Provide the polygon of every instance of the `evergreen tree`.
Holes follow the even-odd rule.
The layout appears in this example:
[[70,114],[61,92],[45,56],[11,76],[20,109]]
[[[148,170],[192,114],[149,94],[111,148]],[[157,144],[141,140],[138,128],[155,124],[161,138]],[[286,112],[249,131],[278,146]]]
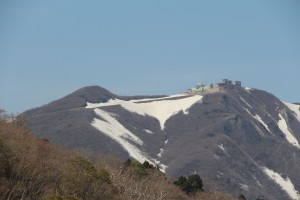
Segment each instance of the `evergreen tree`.
[[179,177],[177,181],[174,181],[174,184],[178,186],[185,192],[188,194],[192,194],[198,191],[203,191],[203,184],[202,180],[199,175],[195,174],[194,175],[190,175],[188,178],[181,176]]
[[186,191],[188,187],[188,182],[186,177],[180,176],[177,181],[174,181],[174,184],[178,186],[184,191]]
[[155,167],[152,165],[147,161],[146,160],[143,164],[144,168],[147,168],[145,169],[149,168],[150,169]]

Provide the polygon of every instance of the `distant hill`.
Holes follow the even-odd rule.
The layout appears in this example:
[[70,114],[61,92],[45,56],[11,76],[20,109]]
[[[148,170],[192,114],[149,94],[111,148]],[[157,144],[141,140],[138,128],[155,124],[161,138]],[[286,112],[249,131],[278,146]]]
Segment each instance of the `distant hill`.
[[261,195],[271,199],[300,199],[300,171],[300,116],[299,105],[283,102],[270,93],[261,90],[250,88],[242,88],[240,82],[222,82],[224,83],[205,86],[198,86],[184,93],[168,96],[142,97],[143,96],[123,97],[114,94],[98,86],[85,87],[63,98],[44,106],[27,111],[22,114],[28,120],[30,129],[41,138],[46,138],[55,143],[68,148],[87,152],[91,155],[98,153],[120,157],[125,160],[130,157],[142,162],[146,160],[160,168],[170,179],[183,175],[200,174],[203,178],[211,181],[210,185],[219,191],[228,192],[236,196],[242,193],[249,199],[254,199]]

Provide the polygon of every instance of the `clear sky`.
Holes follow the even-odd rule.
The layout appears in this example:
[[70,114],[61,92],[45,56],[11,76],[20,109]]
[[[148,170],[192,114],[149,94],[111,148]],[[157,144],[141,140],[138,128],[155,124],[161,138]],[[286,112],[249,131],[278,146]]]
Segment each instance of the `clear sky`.
[[68,0],[0,0],[0,107],[10,112],[21,112],[27,109],[43,105],[66,95],[82,87],[90,85],[99,85],[119,95],[158,94],[174,94],[185,90],[200,82],[205,83],[213,83],[225,78],[242,81],[242,85],[268,91],[283,100],[290,102],[300,102],[300,0],[294,0],[218,0],[153,0],[149,1],[133,0],[86,1]]

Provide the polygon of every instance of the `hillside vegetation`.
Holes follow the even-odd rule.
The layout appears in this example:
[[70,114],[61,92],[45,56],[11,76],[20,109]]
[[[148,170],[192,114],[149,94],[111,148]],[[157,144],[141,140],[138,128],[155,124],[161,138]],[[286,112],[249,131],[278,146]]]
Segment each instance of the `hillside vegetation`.
[[102,156],[92,161],[54,145],[45,139],[38,139],[33,135],[17,121],[9,122],[0,121],[0,199],[19,199],[64,200],[91,200],[95,199],[128,200],[138,199],[157,200],[169,199],[176,200],[185,200],[189,199],[204,200],[218,199],[220,200],[233,199],[214,192],[201,191],[188,195],[180,190],[180,188],[168,181],[164,174],[155,168],[132,161],[126,162],[111,158]]

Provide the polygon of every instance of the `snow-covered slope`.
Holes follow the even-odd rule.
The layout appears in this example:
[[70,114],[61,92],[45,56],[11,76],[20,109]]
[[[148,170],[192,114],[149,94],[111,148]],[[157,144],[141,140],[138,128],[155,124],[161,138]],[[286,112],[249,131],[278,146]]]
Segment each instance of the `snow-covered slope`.
[[[202,97],[201,95],[197,95],[189,96],[191,95],[178,94],[180,95],[175,95],[161,98],[157,98],[133,100],[128,101],[117,99],[111,99],[107,102],[103,103],[91,103],[87,102],[86,108],[93,108],[95,112],[100,118],[94,118],[92,125],[97,129],[120,144],[128,153],[131,157],[143,163],[146,160],[154,165],[158,165],[163,172],[164,172],[167,166],[161,163],[158,159],[162,157],[163,150],[164,149],[160,148],[160,153],[157,154],[157,158],[154,158],[145,152],[141,150],[141,146],[143,145],[143,141],[123,126],[118,120],[115,114],[107,112],[101,109],[101,108],[109,106],[121,106],[128,111],[136,113],[143,116],[147,115],[155,118],[159,121],[161,130],[164,130],[165,126],[165,122],[172,116],[176,115],[177,113],[182,112],[187,115],[188,113],[188,109],[197,102],[201,102]],[[148,133],[153,134],[153,132],[146,129],[142,130]]]
[[92,123],[92,127],[93,126],[100,131],[120,144],[128,153],[131,157],[138,161],[142,163],[145,161],[147,161],[154,165],[158,165],[164,173],[167,166],[166,166],[162,164],[156,160],[150,157],[147,153],[140,150],[139,146],[143,146],[143,141],[127,129],[114,118],[114,114],[109,113],[102,110],[96,107],[95,111],[98,116],[102,118],[103,119],[97,119],[96,117]]
[[[176,114],[181,111],[185,114],[188,114],[188,109],[194,104],[201,101],[202,97],[201,95],[196,95],[192,96],[188,95],[176,95],[168,97],[155,99],[145,99],[126,101],[118,99],[111,99],[105,103],[91,103],[87,102],[86,108],[99,108],[103,107],[108,106],[120,105],[127,110],[141,115],[147,115],[156,118],[160,122],[160,126],[162,130],[165,128],[165,122],[172,116]],[[179,99],[170,99],[175,97],[182,97]]]

